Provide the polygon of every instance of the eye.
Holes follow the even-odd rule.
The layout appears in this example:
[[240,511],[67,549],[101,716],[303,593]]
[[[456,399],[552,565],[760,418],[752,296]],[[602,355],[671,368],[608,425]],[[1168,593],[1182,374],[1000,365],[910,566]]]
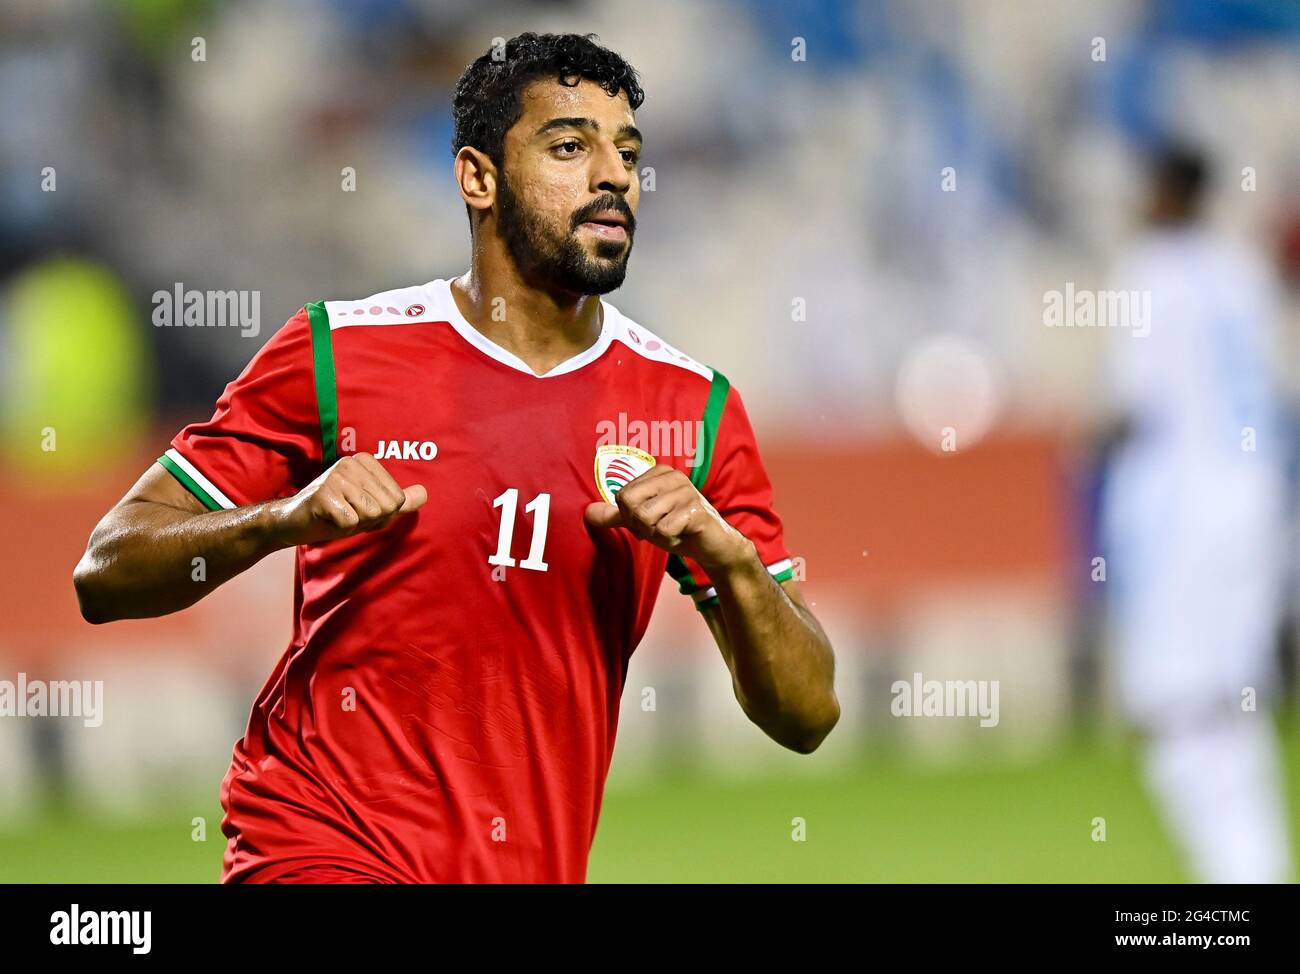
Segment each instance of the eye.
[[639,154],[637,150],[633,149],[620,150],[625,162],[630,165],[635,165],[639,159]]
[[561,155],[571,155],[576,154],[576,150],[581,146],[577,139],[569,139],[558,144],[555,148],[558,150],[563,150],[569,147],[573,148],[574,152],[567,152],[561,151]]

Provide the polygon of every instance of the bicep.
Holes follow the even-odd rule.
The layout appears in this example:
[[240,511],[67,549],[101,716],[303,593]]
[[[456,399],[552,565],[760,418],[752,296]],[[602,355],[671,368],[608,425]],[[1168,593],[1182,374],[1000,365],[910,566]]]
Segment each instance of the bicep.
[[100,520],[92,532],[87,547],[87,554],[113,552],[124,538],[130,537],[140,529],[157,523],[160,518],[165,521],[185,520],[206,512],[202,503],[172,476],[161,464],[156,463],[147,469],[127,492]]
[[150,503],[165,506],[196,515],[204,513],[208,510],[203,503],[159,463],[153,463],[141,476],[114,508],[116,510],[133,503]]

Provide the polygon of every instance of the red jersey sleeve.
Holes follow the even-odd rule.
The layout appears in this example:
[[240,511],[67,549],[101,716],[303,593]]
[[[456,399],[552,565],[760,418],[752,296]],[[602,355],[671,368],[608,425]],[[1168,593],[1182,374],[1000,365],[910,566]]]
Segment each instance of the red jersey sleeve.
[[300,309],[255,355],[240,375],[226,387],[210,420],[185,427],[172,439],[170,448],[158,461],[210,509],[235,508],[291,494],[313,480],[322,470],[321,426],[316,402],[310,321],[306,309]]
[[[774,507],[773,490],[760,456],[756,440],[741,397],[735,388],[727,388],[713,436],[711,457],[706,446],[703,462],[707,463],[701,492],[725,520],[753,543],[763,563],[779,582],[793,578],[793,563],[784,541],[782,522]],[[717,595],[704,569],[691,558],[670,558],[669,571],[678,582],[681,591],[692,596],[699,608],[717,605]],[[704,437],[710,437],[710,418],[706,409]]]

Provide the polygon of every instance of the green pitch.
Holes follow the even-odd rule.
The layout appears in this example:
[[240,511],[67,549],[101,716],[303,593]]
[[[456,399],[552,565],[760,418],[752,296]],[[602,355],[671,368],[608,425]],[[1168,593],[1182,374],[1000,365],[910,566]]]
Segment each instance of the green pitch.
[[[607,795],[590,865],[591,882],[858,882],[891,881],[1160,882],[1186,879],[1141,787],[1131,749],[1075,745],[1033,764],[937,770],[880,758],[820,780],[766,779],[727,785],[687,772],[667,773],[641,786],[611,788]],[[217,878],[224,841],[218,830],[219,809],[210,804],[177,804],[143,821],[118,825],[66,811],[43,817],[38,824],[0,831],[0,882],[212,882]],[[1286,729],[1294,835],[1300,848],[1300,733]],[[207,841],[192,841],[193,817],[207,816]],[[1106,819],[1106,842],[1092,841],[1093,819]],[[793,841],[796,817],[804,822],[805,841]]]

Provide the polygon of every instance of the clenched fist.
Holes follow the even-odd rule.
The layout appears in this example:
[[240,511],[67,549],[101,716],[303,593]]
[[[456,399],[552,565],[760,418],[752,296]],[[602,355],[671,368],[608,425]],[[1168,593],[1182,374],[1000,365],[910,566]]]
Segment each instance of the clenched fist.
[[358,453],[340,459],[314,481],[294,496],[276,502],[277,525],[283,541],[288,545],[310,544],[385,529],[399,516],[416,511],[427,502],[427,490],[419,484],[403,489],[371,453]]
[[749,547],[748,540],[725,521],[682,472],[667,464],[659,464],[629,482],[616,494],[616,506],[601,502],[590,504],[585,511],[585,521],[593,527],[606,528],[624,527],[635,536],[670,552],[692,558],[707,570],[725,567],[743,559]]

